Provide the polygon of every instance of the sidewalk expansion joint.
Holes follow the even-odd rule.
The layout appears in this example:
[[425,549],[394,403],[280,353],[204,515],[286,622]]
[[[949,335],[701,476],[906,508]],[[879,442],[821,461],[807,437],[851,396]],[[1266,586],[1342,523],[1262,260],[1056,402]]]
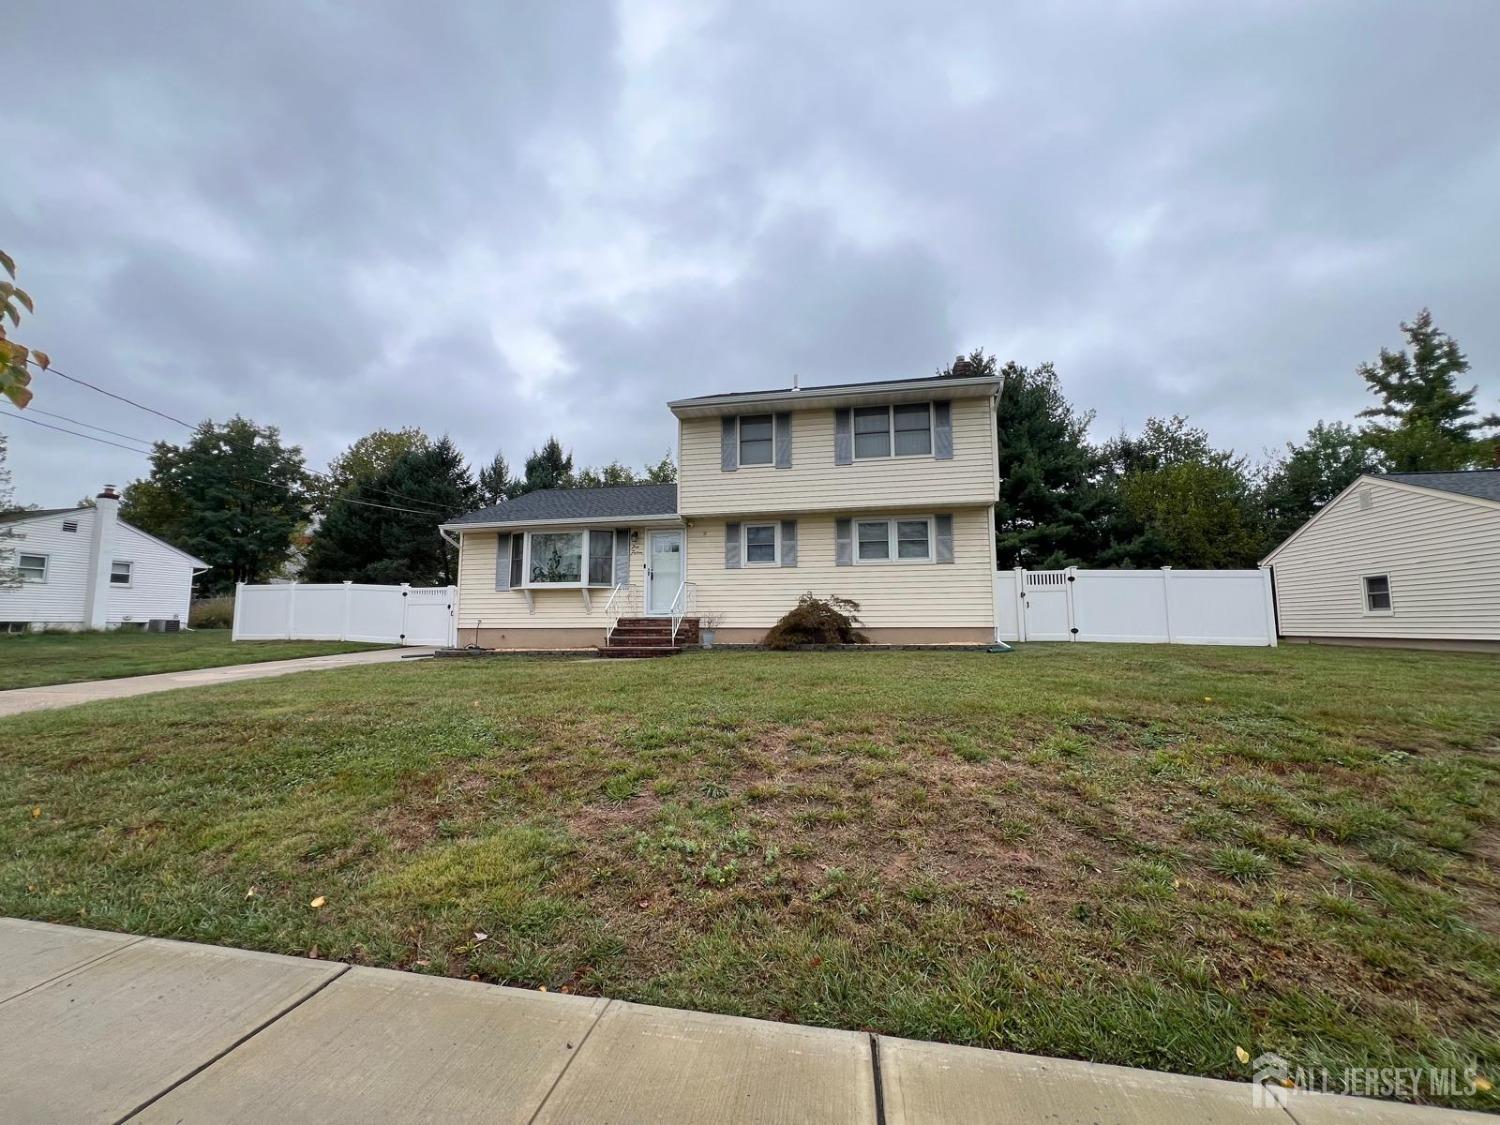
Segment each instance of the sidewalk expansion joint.
[[113,1125],[122,1125],[236,1050],[252,1038],[316,996],[344,975],[352,967],[348,964],[340,964],[339,970],[282,1009],[248,1031],[226,1047],[119,1118]]
[[559,1086],[574,1062],[582,1052],[590,1036],[611,1006],[616,1002],[612,999],[607,1001],[581,1038],[567,1061],[528,1119],[528,1125],[532,1125],[539,1117],[548,1101]]
[[874,1097],[876,1125],[887,1125],[883,1078],[880,1057],[878,1035],[872,1033],[868,1035],[869,1041],[871,1063],[874,1088]]
[[95,957],[25,989],[8,997],[0,998],[0,1005],[6,1004],[74,975],[117,955],[147,939],[143,936],[136,936],[132,939]]

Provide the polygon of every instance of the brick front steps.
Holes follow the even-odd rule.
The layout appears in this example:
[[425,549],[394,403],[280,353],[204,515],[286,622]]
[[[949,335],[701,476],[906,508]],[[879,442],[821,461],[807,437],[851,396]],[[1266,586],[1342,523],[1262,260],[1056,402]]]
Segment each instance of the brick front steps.
[[678,627],[675,645],[672,636],[672,623],[670,619],[649,617],[627,617],[619,620],[606,645],[596,650],[600,656],[627,658],[669,656],[678,654],[686,647],[699,644],[699,620],[695,618],[683,618]]

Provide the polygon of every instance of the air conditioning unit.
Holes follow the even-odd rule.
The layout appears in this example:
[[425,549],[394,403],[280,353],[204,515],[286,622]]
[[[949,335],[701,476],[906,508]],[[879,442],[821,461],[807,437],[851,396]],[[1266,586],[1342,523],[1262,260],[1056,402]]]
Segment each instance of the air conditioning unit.
[[175,633],[180,631],[181,623],[179,619],[150,619],[147,626],[148,631],[156,633]]

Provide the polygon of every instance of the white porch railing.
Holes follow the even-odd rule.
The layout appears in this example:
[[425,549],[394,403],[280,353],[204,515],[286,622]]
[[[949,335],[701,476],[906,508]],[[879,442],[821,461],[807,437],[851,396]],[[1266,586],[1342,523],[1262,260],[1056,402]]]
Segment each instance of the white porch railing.
[[605,607],[606,627],[606,646],[609,644],[620,619],[629,616],[640,616],[640,585],[629,586],[616,584],[613,588]]
[[696,585],[683,580],[674,598],[671,609],[672,625],[671,643],[675,646],[677,642],[677,636],[682,620],[692,612],[696,602]]

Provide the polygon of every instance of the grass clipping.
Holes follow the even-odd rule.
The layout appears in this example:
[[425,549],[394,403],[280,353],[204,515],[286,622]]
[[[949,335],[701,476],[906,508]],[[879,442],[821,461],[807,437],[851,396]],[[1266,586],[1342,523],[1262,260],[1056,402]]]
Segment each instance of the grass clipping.
[[862,624],[856,615],[860,607],[857,602],[834,595],[822,600],[809,592],[802,595],[796,606],[779,620],[766,635],[764,645],[772,650],[786,650],[802,645],[829,645],[868,644],[870,639],[858,628]]

